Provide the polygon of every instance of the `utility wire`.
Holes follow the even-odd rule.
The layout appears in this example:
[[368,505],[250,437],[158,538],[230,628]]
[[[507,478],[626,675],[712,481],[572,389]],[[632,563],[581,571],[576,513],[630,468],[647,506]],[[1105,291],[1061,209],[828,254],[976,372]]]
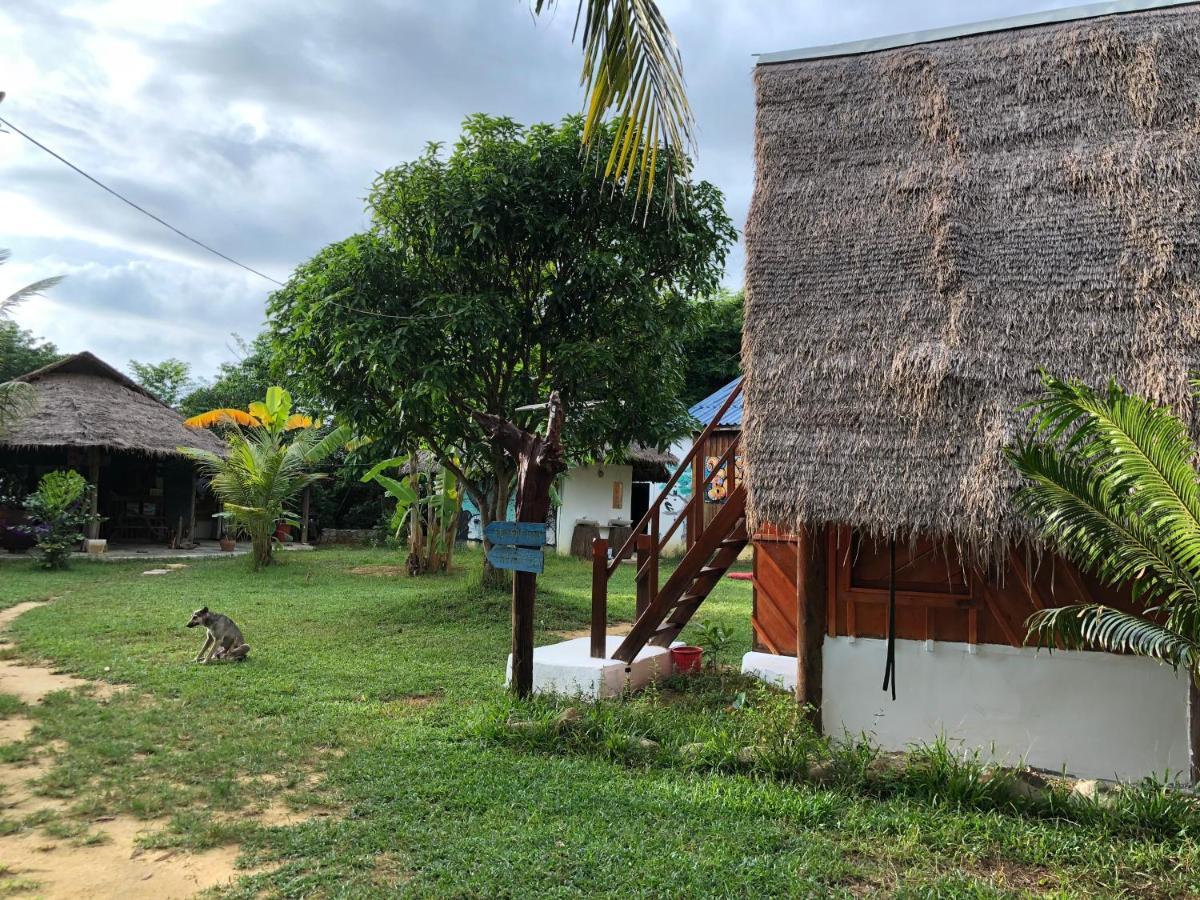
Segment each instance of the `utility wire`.
[[188,234],[124,196],[119,192],[100,181],[1,116],[0,123],[4,125],[97,186],[171,231],[207,251],[251,273],[282,287],[284,283],[235,259]]

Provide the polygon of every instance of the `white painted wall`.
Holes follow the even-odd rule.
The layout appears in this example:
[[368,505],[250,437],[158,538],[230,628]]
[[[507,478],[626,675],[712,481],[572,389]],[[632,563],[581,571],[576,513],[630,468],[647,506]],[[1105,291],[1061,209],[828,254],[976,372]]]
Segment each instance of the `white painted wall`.
[[[690,474],[684,476],[682,485],[678,483],[664,503],[659,533],[667,532],[690,498],[692,489]],[[686,522],[681,524],[663,549],[667,553],[682,553],[685,547],[687,526]],[[683,460],[692,446],[692,437],[674,443],[669,451],[677,460]],[[651,504],[658,497],[666,483],[652,485],[650,496]],[[673,472],[676,467],[670,467]]]
[[[591,465],[571,469],[561,481],[559,490],[561,505],[557,512],[557,553],[568,556],[575,525],[581,519],[587,519],[606,527],[613,519],[629,522],[631,515],[632,491],[632,465]],[[623,482],[622,504],[619,509],[613,507],[613,482]]]
[[886,648],[885,640],[827,636],[824,641],[823,678],[823,724],[828,735],[868,733],[883,749],[900,750],[915,742],[928,742],[940,733],[991,753],[997,761],[1015,762],[1022,758],[1031,766],[1097,778],[1136,778],[1152,774],[1186,775],[1188,765],[1187,684],[1168,668],[1146,659],[1091,652],[1040,651],[996,645],[978,645],[972,654],[966,644],[940,642],[896,641],[897,701],[881,690]]

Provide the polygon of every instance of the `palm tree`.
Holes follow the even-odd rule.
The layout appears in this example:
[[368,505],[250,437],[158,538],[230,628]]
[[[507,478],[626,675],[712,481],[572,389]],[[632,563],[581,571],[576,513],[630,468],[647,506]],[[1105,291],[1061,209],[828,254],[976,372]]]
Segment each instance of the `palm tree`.
[[349,435],[347,427],[341,426],[322,436],[308,417],[291,414],[291,394],[279,387],[270,387],[264,402],[251,404],[248,412],[237,410],[215,410],[187,420],[189,425],[226,423],[232,427],[227,437],[228,455],[224,458],[209,451],[181,447],[179,451],[198,464],[202,472],[210,478],[213,490],[224,506],[223,514],[234,526],[248,534],[252,544],[252,563],[255,570],[271,564],[275,528],[280,521],[295,522],[295,516],[289,507],[305,488],[326,477],[310,469],[347,442]]
[[[581,80],[586,92],[583,145],[586,154],[596,148],[604,118],[612,109],[618,112],[617,132],[604,168],[605,176],[621,183],[626,190],[636,182],[636,200],[648,199],[653,193],[655,166],[660,145],[667,155],[667,189],[673,197],[674,181],[670,174],[676,166],[683,167],[689,151],[694,148],[694,121],[685,88],[681,58],[673,36],[655,0],[578,0],[574,36],[581,36],[584,57]],[[534,10],[537,15],[557,5],[557,0],[534,0]]]
[[1186,424],[1168,410],[1112,384],[1098,392],[1081,384],[1044,376],[1044,394],[1032,404],[1030,435],[1009,450],[1010,460],[1025,481],[1015,501],[1049,545],[1111,586],[1130,586],[1137,612],[1125,612],[1093,601],[1040,611],[1028,621],[1029,637],[1044,643],[1058,641],[1070,648],[1092,648],[1151,657],[1187,673],[1200,685],[1200,483],[1194,461],[1198,452]]
[[[32,411],[35,397],[33,390],[26,384],[12,381],[0,383],[0,430]],[[0,298],[0,320],[6,319],[14,308],[22,302],[55,286],[62,280],[62,275],[36,281],[5,297]],[[0,265],[4,264],[12,256],[8,249],[0,249]]]

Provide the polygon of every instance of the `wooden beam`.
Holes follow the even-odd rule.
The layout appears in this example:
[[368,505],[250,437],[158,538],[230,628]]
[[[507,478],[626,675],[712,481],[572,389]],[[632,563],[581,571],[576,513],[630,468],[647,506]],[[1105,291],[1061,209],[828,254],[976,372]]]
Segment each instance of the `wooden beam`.
[[100,468],[100,448],[93,447],[88,449],[88,479],[91,485],[91,490],[89,504],[89,511],[92,517],[87,528],[87,538],[96,540],[99,536],[98,503]]
[[311,496],[311,486],[306,486],[303,492],[302,499],[301,520],[300,541],[303,545],[308,543],[309,516],[310,512]]
[[823,646],[826,630],[826,594],[828,559],[825,529],[804,528],[799,530],[796,547],[797,627],[796,653],[797,657],[797,701],[812,707],[814,724],[820,730],[823,693]]
[[593,566],[591,620],[590,625],[590,654],[592,658],[606,658],[607,600],[607,590],[608,540],[596,538],[593,542]]
[[826,601],[826,634],[830,637],[838,637],[838,580],[833,576],[838,569],[838,529],[832,526],[826,526],[826,533]]
[[637,535],[636,544],[636,593],[635,620],[640,618],[649,607],[655,595],[652,591],[654,581],[651,570],[654,566],[651,554],[652,539],[650,535]]

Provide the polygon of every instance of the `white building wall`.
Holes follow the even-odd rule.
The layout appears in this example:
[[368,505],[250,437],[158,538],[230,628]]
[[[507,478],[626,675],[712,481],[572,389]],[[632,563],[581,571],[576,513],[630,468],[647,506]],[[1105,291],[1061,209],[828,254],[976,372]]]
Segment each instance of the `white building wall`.
[[[682,483],[678,483],[664,503],[660,523],[660,533],[665,534],[683,510],[691,496],[692,487],[690,473],[682,477]],[[664,547],[665,553],[681,553],[685,548],[687,524],[683,522]],[[677,460],[683,460],[693,445],[690,438],[679,441],[671,446],[670,452]],[[652,484],[650,496],[651,504],[659,496],[666,483]],[[673,471],[677,467],[669,467]]]
[[[973,647],[961,643],[896,641],[897,701],[881,690],[886,648],[884,640],[826,636],[823,646],[823,726],[829,735],[868,733],[885,750],[901,750],[913,743],[930,741],[940,734],[982,749],[999,762],[1015,763],[1022,759],[1031,766],[1089,777],[1130,779],[1154,774],[1186,777],[1188,764],[1187,683],[1168,668],[1147,659],[1092,652],[1041,651],[988,644]],[[779,674],[796,664],[790,656]]]
[[[568,556],[575,525],[581,520],[589,520],[601,526],[601,536],[607,536],[607,527],[612,520],[621,520],[630,525],[632,496],[632,465],[591,465],[571,469],[561,481],[559,491],[561,504],[557,512],[557,553]],[[616,509],[613,505],[613,482],[622,482],[621,506]]]

